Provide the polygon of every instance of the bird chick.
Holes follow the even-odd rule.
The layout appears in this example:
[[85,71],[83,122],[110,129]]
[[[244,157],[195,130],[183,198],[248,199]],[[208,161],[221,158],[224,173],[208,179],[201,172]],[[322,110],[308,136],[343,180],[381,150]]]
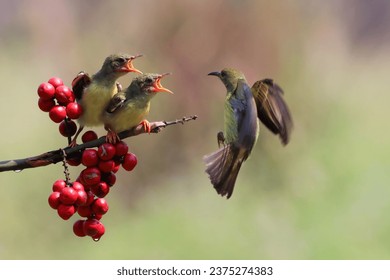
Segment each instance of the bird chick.
[[161,79],[171,73],[159,74],[154,74],[148,73],[135,77],[127,89],[113,96],[103,115],[103,117],[105,128],[108,132],[106,138],[107,142],[114,143],[119,140],[118,133],[135,127],[141,124],[144,126],[144,130],[150,133],[151,129],[150,124],[145,118],[149,114],[150,108],[150,100],[159,92],[174,93],[161,85]]

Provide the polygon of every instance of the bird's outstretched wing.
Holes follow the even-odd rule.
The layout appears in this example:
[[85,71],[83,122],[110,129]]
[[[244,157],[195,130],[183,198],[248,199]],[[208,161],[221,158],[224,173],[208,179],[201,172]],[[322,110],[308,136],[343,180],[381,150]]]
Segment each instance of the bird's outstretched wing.
[[293,124],[291,116],[288,107],[283,98],[283,90],[271,79],[263,79],[255,82],[251,89],[256,103],[258,117],[265,126],[275,134],[279,134],[281,141],[285,146],[289,141],[291,132]]
[[90,84],[91,84],[92,79],[91,78],[88,74],[82,71],[80,72],[79,72],[77,76],[73,79],[72,84],[72,90],[76,98],[76,100],[80,100],[81,99],[85,88]]
[[126,100],[126,96],[123,92],[119,92],[112,97],[106,109],[106,112],[111,113],[113,113],[123,106]]

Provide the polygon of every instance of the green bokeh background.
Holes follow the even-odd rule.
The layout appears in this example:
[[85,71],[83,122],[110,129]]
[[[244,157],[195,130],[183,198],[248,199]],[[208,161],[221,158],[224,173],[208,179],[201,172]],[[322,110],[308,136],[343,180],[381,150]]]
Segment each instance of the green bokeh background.
[[[162,84],[174,91],[175,95],[161,94],[153,100],[149,120],[170,120],[194,114],[199,116],[198,120],[185,125],[168,128],[158,135],[143,135],[125,140],[138,157],[139,164],[132,173],[120,170],[116,184],[107,198],[111,209],[103,219],[106,229],[104,237],[97,244],[88,238],[76,238],[71,231],[76,216],[65,222],[46,204],[52,183],[64,175],[61,164],[21,171],[0,173],[0,259],[390,259],[390,165],[389,128],[390,2],[381,0],[369,1],[250,1],[219,0],[211,1],[102,1],[48,1],[9,0],[0,2],[0,114],[1,138],[0,160],[28,157],[65,146],[67,141],[58,133],[58,128],[37,106],[36,86],[54,76],[60,76],[68,86],[80,69],[92,73],[99,69],[105,56],[114,52],[141,53],[146,55],[134,64],[145,72],[173,72]],[[204,172],[202,156],[217,149],[216,134],[223,126],[223,104],[225,89],[221,83],[206,74],[228,66],[241,69],[251,84],[259,78],[272,77],[282,86],[294,120],[294,128],[290,144],[284,149],[277,138],[262,126],[259,140],[250,158],[242,167],[233,196],[229,201],[217,195]],[[133,74],[120,79],[124,86],[130,83]],[[74,180],[81,169],[71,167],[71,175]],[[97,132],[103,136],[105,130],[98,128]]]

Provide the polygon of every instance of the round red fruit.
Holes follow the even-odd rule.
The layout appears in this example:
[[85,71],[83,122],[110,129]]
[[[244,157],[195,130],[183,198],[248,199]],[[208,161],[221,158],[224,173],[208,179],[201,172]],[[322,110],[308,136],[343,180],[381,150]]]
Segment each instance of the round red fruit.
[[77,166],[81,164],[81,156],[82,156],[81,152],[75,152],[75,153],[68,157],[67,158],[66,160],[69,165],[73,166]]
[[117,173],[119,171],[121,164],[120,163],[115,161],[115,165],[112,171],[113,173]]
[[37,91],[40,98],[47,100],[51,99],[54,97],[55,93],[55,88],[52,84],[48,83],[43,83],[41,84],[40,84]]
[[60,192],[55,191],[51,193],[48,199],[48,202],[51,208],[55,209],[59,208],[58,207],[61,203],[59,197],[60,199]]
[[87,235],[84,232],[84,224],[85,220],[77,220],[73,225],[73,231],[76,236],[83,237]]
[[95,194],[94,196],[93,192],[89,191],[87,191],[87,200],[86,205],[90,206],[94,201],[95,199]]
[[102,160],[100,161],[99,162],[98,167],[102,172],[107,173],[113,171],[115,167],[115,162],[112,160],[108,160],[106,161]]
[[93,236],[97,234],[99,231],[100,226],[101,228],[101,223],[99,220],[95,219],[88,219],[84,222],[83,229],[85,234],[89,236]]
[[38,106],[41,110],[41,111],[45,112],[49,112],[55,105],[55,101],[52,99],[47,99],[39,98],[38,102]]
[[91,190],[97,197],[102,198],[106,196],[109,193],[110,189],[109,185],[105,182],[100,182],[99,184],[92,186],[91,185]]
[[57,212],[60,217],[65,220],[68,220],[76,211],[75,207],[72,205],[70,205],[60,204],[57,209]]
[[49,116],[52,121],[56,123],[59,123],[65,119],[66,115],[66,110],[64,106],[56,105],[49,111]]
[[53,77],[49,79],[48,82],[49,83],[55,87],[55,88],[59,86],[63,85],[63,81],[59,78],[57,77]]
[[76,190],[75,190],[71,187],[65,187],[67,188],[63,188],[60,193],[60,202],[66,205],[71,205],[75,203],[78,197],[78,194]]
[[91,186],[99,183],[101,179],[101,173],[99,169],[95,167],[87,167],[87,168],[83,170],[81,176],[82,176],[82,180],[85,184],[86,185]]
[[109,209],[109,208],[108,204],[104,198],[97,198],[93,203],[91,207],[92,207],[92,209],[93,213],[98,214],[104,215]]
[[87,194],[84,190],[77,190],[77,195],[78,195],[76,200],[75,203],[77,206],[81,206],[86,205],[88,199],[88,195]]
[[64,136],[65,137],[69,137],[73,136],[76,132],[77,130],[77,126],[75,122],[73,121],[67,121],[65,120],[61,122],[59,126],[59,130],[60,134]]
[[72,103],[67,104],[66,108],[67,116],[71,119],[77,119],[82,115],[83,111],[81,105],[75,102],[70,102]]
[[64,85],[60,85],[62,86],[58,86],[55,90],[55,97],[57,100],[59,104],[66,105],[69,103],[74,101],[75,100],[74,95],[70,88]]
[[53,184],[52,189],[54,192],[61,192],[62,189],[66,187],[66,182],[64,180],[58,179],[60,180],[56,180]]
[[87,149],[83,152],[81,161],[83,165],[88,167],[95,166],[98,164],[99,160],[98,154],[96,150],[92,149]]
[[113,186],[115,184],[116,180],[116,174],[115,176],[114,172],[108,172],[110,173],[105,173],[103,174],[101,180],[102,178],[102,181],[106,182],[109,186]]
[[95,131],[90,130],[88,131],[87,131],[82,135],[82,139],[81,137],[83,143],[89,142],[97,139],[98,137],[98,136]]
[[84,191],[85,190],[83,185],[79,182],[73,182],[72,184],[72,188],[77,191],[82,190]]
[[97,233],[95,235],[91,236],[94,241],[99,241],[101,237],[102,236],[103,236],[105,232],[105,228],[103,224],[104,223],[100,223],[100,225],[98,227]]
[[127,144],[123,141],[119,141],[121,142],[117,142],[115,146],[116,150],[116,155],[119,156],[123,156],[127,154],[128,150],[129,149]]
[[124,157],[122,165],[123,168],[128,171],[132,171],[135,167],[137,164],[137,157],[132,153],[127,153]]
[[116,152],[115,146],[109,143],[104,143],[98,147],[98,155],[100,159],[105,160],[109,160],[113,158],[115,156]]
[[77,214],[78,212],[79,216],[87,218],[92,216],[93,214],[92,210],[90,206],[82,205],[84,206],[79,206],[77,209]]

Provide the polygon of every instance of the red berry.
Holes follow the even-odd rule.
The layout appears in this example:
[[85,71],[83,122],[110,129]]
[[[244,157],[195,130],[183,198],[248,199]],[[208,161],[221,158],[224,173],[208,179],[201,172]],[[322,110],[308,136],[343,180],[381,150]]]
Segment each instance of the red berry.
[[107,173],[113,171],[113,170],[115,167],[115,162],[112,160],[110,160],[106,161],[103,160],[99,161],[98,167],[102,172]]
[[90,130],[88,131],[87,131],[82,135],[82,139],[81,137],[83,143],[89,142],[97,139],[98,137],[98,136],[95,131]]
[[110,173],[104,173],[102,176],[101,180],[105,182],[110,186],[113,186],[115,184],[116,180],[116,175],[112,172],[108,172]]
[[106,196],[109,193],[110,189],[109,185],[105,182],[100,182],[99,184],[92,186],[91,185],[91,190],[97,197],[102,198]]
[[55,191],[51,193],[48,199],[48,202],[51,208],[56,209],[57,209],[60,204],[60,192]]
[[52,99],[45,99],[39,98],[38,103],[38,107],[44,112],[49,112],[55,105],[55,101]]
[[54,192],[61,192],[62,189],[66,187],[66,182],[64,180],[58,179],[60,180],[56,180],[53,184],[52,189]]
[[78,195],[76,200],[75,203],[78,206],[82,206],[86,204],[88,199],[88,197],[87,193],[83,190],[77,190],[77,195]]
[[55,88],[55,98],[57,99],[58,103],[62,105],[66,105],[69,103],[74,101],[75,100],[74,95],[70,88],[64,85],[62,85]]
[[98,214],[104,215],[109,209],[109,208],[108,204],[104,198],[97,198],[93,203],[91,207],[92,207],[92,209],[93,213]]
[[101,223],[99,220],[95,219],[88,219],[84,222],[83,229],[85,234],[89,236],[93,236],[97,234],[99,231],[100,226],[101,228]]
[[68,120],[68,121],[65,120],[61,122],[59,126],[59,130],[60,134],[64,136],[65,137],[69,137],[73,136],[76,132],[77,130],[77,126],[75,122],[73,121]]
[[95,199],[95,194],[94,196],[93,192],[89,191],[87,191],[87,201],[85,205],[89,206],[93,203]]
[[75,102],[70,102],[72,103],[67,104],[66,108],[67,116],[71,119],[77,119],[82,115],[83,111],[81,105]]
[[103,224],[101,222],[100,225],[96,228],[98,229],[96,234],[92,236],[91,236],[94,241],[99,241],[101,237],[102,236],[103,236],[105,232],[105,228]]
[[98,155],[100,159],[104,160],[108,160],[112,159],[115,155],[116,151],[115,146],[109,143],[104,143],[98,147]]
[[78,197],[78,194],[76,190],[75,190],[71,187],[65,187],[67,188],[63,188],[60,193],[60,200],[63,204],[67,205],[71,205],[75,203]]
[[55,87],[55,88],[59,86],[63,85],[63,81],[59,78],[57,77],[53,77],[49,79],[48,83],[49,83]]
[[135,167],[137,164],[137,156],[136,158],[135,154],[129,153],[127,153],[124,157],[122,165],[123,168],[128,171],[132,171]]
[[52,84],[48,83],[43,83],[41,84],[40,84],[37,91],[40,98],[47,100],[51,99],[54,97],[55,93],[55,88]]
[[84,206],[79,206],[77,209],[77,213],[82,217],[83,217],[87,218],[92,216],[93,214],[92,210],[90,206],[82,205]]
[[65,107],[59,105],[55,105],[49,112],[49,116],[52,121],[56,123],[59,123],[65,119],[66,115],[66,111]]
[[113,173],[117,173],[119,171],[121,164],[120,163],[115,161],[115,165],[112,171]]
[[65,220],[67,220],[74,214],[76,210],[74,206],[72,205],[70,205],[60,204],[57,209],[57,212],[60,217]]
[[117,142],[115,146],[116,150],[116,155],[119,156],[123,156],[127,154],[128,150],[129,149],[127,144],[123,141],[119,141],[121,142]]
[[84,232],[84,224],[85,220],[77,220],[73,225],[73,231],[76,236],[83,237],[87,235]]
[[88,167],[95,166],[98,164],[99,160],[99,158],[96,150],[92,149],[87,149],[83,151],[81,162],[83,165]]
[[83,191],[85,190],[83,185],[79,182],[73,182],[72,184],[72,188],[77,191],[81,190]]
[[87,168],[83,170],[81,174],[82,180],[87,186],[91,186],[99,183],[101,179],[101,173],[99,169],[95,167],[87,167]]
[[77,166],[81,164],[81,156],[82,156],[81,152],[77,152],[73,154],[72,154],[70,158],[69,156],[66,160],[69,165],[73,166]]

